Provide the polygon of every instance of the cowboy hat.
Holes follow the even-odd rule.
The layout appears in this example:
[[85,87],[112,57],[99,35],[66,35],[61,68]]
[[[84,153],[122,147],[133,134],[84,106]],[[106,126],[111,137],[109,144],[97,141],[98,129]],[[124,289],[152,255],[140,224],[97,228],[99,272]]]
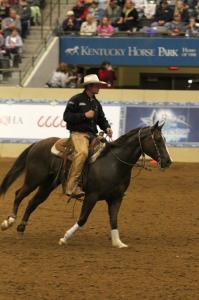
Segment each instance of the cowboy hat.
[[66,16],[73,16],[74,14],[75,13],[71,10],[69,10],[68,12],[67,10]]
[[82,85],[85,86],[91,84],[100,84],[107,85],[107,83],[103,81],[100,81],[97,75],[95,74],[88,74],[90,75],[86,75],[84,78]]

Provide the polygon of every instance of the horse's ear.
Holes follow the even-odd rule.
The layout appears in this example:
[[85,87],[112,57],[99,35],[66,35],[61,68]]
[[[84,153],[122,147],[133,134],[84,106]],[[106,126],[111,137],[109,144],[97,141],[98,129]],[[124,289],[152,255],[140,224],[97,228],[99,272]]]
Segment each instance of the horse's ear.
[[158,120],[151,128],[152,133],[156,128],[157,130],[159,123],[159,122]]

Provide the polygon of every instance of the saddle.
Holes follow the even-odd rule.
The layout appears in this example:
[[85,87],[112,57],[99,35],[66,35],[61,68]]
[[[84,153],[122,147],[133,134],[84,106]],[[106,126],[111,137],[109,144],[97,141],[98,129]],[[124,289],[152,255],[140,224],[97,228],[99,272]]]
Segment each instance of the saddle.
[[[57,140],[55,144],[53,145],[51,149],[51,153],[63,159],[64,159],[64,161],[68,160],[72,161],[74,154],[74,147],[70,138],[62,138],[58,140]],[[100,133],[98,136],[93,139],[92,140],[89,146],[89,150],[88,161],[89,164],[95,162],[105,147],[106,145],[106,141],[104,137],[103,138],[103,133]]]

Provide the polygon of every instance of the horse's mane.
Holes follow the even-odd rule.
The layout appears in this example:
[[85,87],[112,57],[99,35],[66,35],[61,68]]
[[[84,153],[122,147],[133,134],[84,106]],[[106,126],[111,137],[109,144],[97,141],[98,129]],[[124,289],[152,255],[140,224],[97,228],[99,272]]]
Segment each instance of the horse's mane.
[[115,147],[123,145],[123,144],[126,140],[127,139],[138,132],[140,128],[135,128],[137,129],[133,129],[131,130],[127,133],[121,136],[117,139],[114,141],[110,143],[111,147]]
[[114,141],[110,142],[106,142],[106,146],[102,152],[101,151],[100,157],[101,157],[107,154],[107,152],[108,152],[113,148],[120,147],[124,145],[124,143],[126,140],[127,139],[133,135],[134,135],[138,132],[140,128],[136,128],[131,130],[127,133],[119,137],[119,138]]

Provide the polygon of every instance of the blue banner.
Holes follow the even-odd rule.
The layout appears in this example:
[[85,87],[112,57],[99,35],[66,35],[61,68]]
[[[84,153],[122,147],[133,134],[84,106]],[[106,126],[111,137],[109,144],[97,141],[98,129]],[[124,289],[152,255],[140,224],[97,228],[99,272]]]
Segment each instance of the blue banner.
[[196,38],[179,38],[175,37],[171,38],[165,38],[155,37],[151,38],[135,37],[106,37],[108,38],[100,37],[79,37],[67,36],[60,38],[60,62],[63,62],[71,64],[75,64],[100,65],[103,60],[109,60],[113,65],[124,66],[181,66],[199,66],[199,40]]
[[168,145],[175,146],[188,146],[194,147],[199,146],[199,118],[199,104],[192,104],[188,103],[176,105],[172,104],[165,104],[160,105],[156,104],[142,103],[144,104],[132,105],[126,105],[125,131],[126,132],[133,128],[139,127],[150,126],[156,122],[157,120],[166,122],[163,128],[163,133],[166,139]]

